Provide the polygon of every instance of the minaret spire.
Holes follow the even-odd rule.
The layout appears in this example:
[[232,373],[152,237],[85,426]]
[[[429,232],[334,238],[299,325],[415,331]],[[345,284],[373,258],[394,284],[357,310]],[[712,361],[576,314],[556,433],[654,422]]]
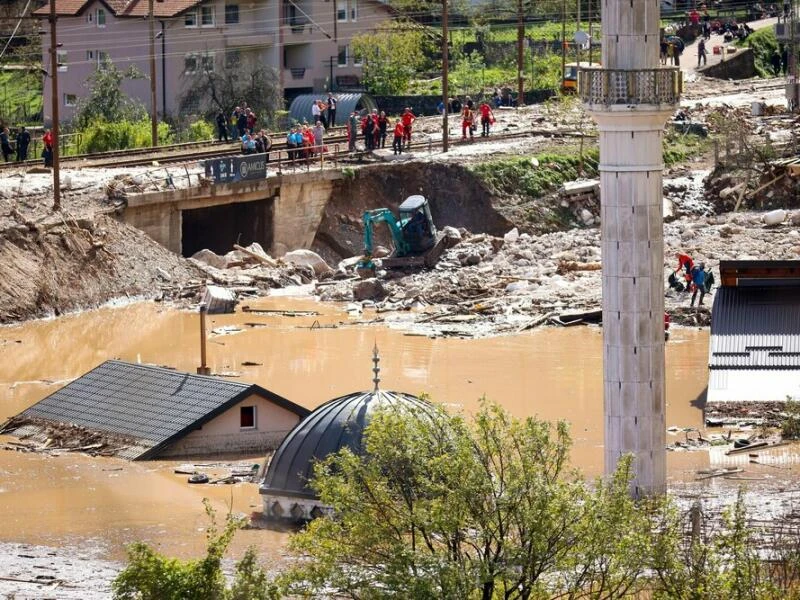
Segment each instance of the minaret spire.
[[373,379],[374,387],[374,392],[379,392],[380,374],[380,369],[379,365],[380,361],[378,346],[376,342],[373,349],[373,358],[372,360],[374,364],[373,369],[372,368],[374,375]]

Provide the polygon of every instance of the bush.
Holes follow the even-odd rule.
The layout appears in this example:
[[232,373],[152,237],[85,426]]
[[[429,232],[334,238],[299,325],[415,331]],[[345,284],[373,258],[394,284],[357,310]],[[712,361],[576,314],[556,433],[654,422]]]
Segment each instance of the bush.
[[[78,149],[78,153],[89,153],[145,147],[150,146],[151,142],[151,120],[145,119],[134,121],[124,120],[112,122],[108,122],[103,119],[95,119],[82,129]],[[170,143],[173,139],[169,126],[161,121],[158,125],[158,145]]]
[[779,56],[779,47],[776,36],[772,27],[768,27],[755,32],[751,34],[744,40],[743,40],[736,45],[750,47],[753,51],[754,55],[755,69],[758,76],[767,78],[781,75],[780,69],[775,69],[772,63],[773,58],[777,53]]
[[114,600],[274,600],[280,596],[278,589],[269,579],[263,569],[257,564],[255,552],[251,547],[236,565],[236,572],[231,588],[228,587],[221,566],[223,557],[235,533],[243,524],[243,520],[229,514],[221,531],[217,526],[215,513],[208,500],[204,499],[205,509],[211,523],[207,530],[207,555],[201,559],[185,561],[164,556],[142,542],[133,543],[128,549],[129,563],[113,582]]
[[204,119],[200,119],[190,124],[188,128],[188,141],[208,141],[213,140],[216,131],[214,126]]
[[783,439],[800,439],[800,403],[795,400],[791,400],[787,399],[784,409],[786,417],[781,424],[781,434]]

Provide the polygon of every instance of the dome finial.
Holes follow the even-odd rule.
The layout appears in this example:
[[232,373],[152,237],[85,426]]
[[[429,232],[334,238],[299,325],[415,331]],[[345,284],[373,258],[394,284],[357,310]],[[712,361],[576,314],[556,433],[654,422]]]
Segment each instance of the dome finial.
[[373,358],[372,360],[374,364],[373,371],[374,375],[373,379],[374,385],[374,392],[379,392],[380,374],[380,369],[379,365],[380,361],[379,353],[376,341],[373,350]]

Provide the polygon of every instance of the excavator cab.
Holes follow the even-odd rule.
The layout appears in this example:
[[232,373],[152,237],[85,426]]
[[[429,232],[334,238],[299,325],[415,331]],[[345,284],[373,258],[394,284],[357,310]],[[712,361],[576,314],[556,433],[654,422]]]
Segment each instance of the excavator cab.
[[437,231],[433,221],[427,199],[421,195],[411,195],[399,207],[400,218],[399,222],[402,232],[402,236],[408,247],[407,254],[418,254],[430,249],[435,245],[437,238]]
[[381,208],[366,211],[363,216],[364,232],[364,255],[356,266],[356,272],[362,277],[374,277],[376,266],[372,259],[374,240],[374,226],[379,223],[386,223],[392,238],[394,249],[392,255],[381,259],[381,263],[384,268],[408,268],[433,267],[445,249],[447,241],[444,236],[438,232],[434,224],[427,199],[421,195],[411,195],[399,207],[399,220],[389,208]]

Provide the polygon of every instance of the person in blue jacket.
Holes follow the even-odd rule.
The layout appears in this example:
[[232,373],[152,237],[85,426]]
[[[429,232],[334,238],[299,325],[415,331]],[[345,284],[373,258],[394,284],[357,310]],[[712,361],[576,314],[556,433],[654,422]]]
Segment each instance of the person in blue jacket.
[[702,306],[704,297],[706,293],[706,277],[705,266],[703,262],[699,262],[691,270],[693,292],[690,304],[693,307],[699,290],[700,296],[698,306]]

